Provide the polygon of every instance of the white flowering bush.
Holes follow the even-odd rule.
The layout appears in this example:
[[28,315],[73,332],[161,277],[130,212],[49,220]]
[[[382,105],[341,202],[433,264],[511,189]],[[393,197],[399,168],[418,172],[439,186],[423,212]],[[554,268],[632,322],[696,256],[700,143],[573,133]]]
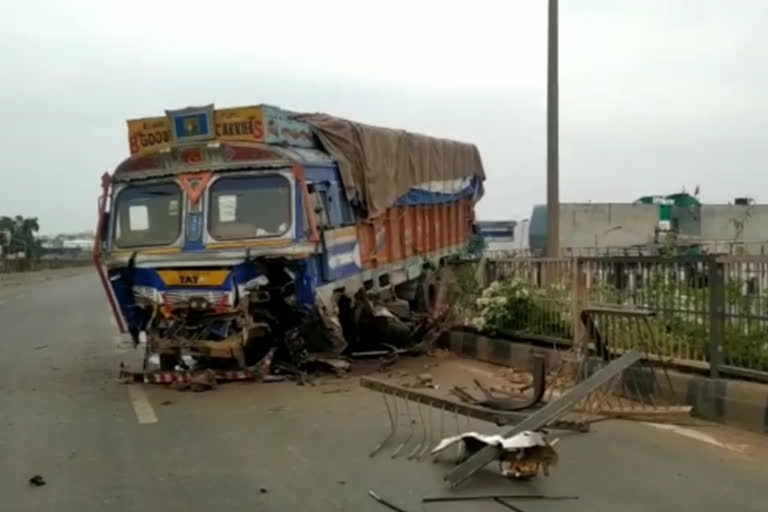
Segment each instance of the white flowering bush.
[[498,331],[528,331],[556,335],[567,335],[570,322],[569,311],[559,311],[560,307],[568,302],[558,300],[565,290],[535,288],[520,280],[514,279],[503,281],[495,281],[475,300],[475,315],[470,322],[473,327],[481,331],[491,332]]

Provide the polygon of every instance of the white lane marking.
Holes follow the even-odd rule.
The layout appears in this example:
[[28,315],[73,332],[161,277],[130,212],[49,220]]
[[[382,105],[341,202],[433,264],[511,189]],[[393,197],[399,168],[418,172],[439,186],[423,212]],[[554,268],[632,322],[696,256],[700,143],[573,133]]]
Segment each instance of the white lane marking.
[[649,426],[657,429],[669,431],[679,435],[715,446],[738,452],[742,452],[748,447],[745,445],[737,445],[724,443],[718,440],[713,436],[693,429],[670,424],[663,424],[646,422],[645,424]]
[[146,395],[142,386],[137,384],[127,386],[131,402],[133,407],[139,424],[148,424],[158,422],[157,416]]

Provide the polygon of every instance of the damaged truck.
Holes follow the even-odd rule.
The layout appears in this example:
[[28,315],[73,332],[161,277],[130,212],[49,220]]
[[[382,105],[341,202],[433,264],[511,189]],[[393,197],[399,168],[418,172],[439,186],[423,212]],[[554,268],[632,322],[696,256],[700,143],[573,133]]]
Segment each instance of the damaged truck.
[[[484,172],[479,152],[474,145],[357,123],[324,114],[300,114],[265,105],[220,109],[208,106],[165,111],[165,115],[128,121],[130,156],[103,177],[94,259],[119,330],[145,346],[145,363],[151,356],[163,370],[173,370],[191,359],[196,363],[246,368],[266,359],[299,365],[319,354],[339,356],[352,351],[369,349],[378,342],[370,324],[428,306],[433,272],[448,258],[462,252],[473,234],[474,206],[483,193]],[[387,297],[393,307],[377,313],[375,297]]]

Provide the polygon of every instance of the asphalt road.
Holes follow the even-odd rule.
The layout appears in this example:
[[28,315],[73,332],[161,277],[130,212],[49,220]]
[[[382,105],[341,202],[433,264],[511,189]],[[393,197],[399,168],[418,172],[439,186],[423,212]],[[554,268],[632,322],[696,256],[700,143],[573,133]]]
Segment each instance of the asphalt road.
[[[291,383],[225,385],[209,393],[191,394],[156,387],[119,384],[115,378],[120,360],[136,360],[132,353],[117,348],[104,297],[95,274],[86,274],[0,290],[0,510],[102,511],[106,510],[263,511],[387,510],[366,495],[371,489],[408,510],[505,510],[495,503],[420,505],[421,496],[446,494],[441,481],[444,465],[390,458],[387,451],[372,460],[366,455],[386,431],[381,402],[347,380],[339,393],[324,393],[321,387],[299,387]],[[590,434],[563,436],[558,447],[561,459],[551,478],[525,484],[504,481],[489,468],[461,489],[459,493],[538,493],[579,495],[579,501],[517,503],[525,511],[681,511],[766,511],[768,468],[763,455],[765,437],[740,438],[735,450],[642,424],[613,422],[598,424]],[[712,426],[702,435],[728,444],[732,434]],[[48,485],[32,488],[27,481],[32,475],[41,474]]]

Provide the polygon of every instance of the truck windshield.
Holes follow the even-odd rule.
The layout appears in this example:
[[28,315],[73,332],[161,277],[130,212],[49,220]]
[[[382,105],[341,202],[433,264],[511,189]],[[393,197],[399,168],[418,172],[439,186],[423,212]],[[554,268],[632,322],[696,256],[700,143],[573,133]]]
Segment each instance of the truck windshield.
[[180,208],[182,196],[180,187],[174,183],[164,183],[160,184],[132,186],[123,189],[117,196],[116,203],[115,244],[119,247],[139,247],[144,246],[167,245],[176,241],[180,234],[181,226],[181,215]]
[[290,229],[292,218],[290,183],[285,177],[277,175],[255,176],[220,178],[210,187],[209,232],[215,239],[244,239],[282,236]]

